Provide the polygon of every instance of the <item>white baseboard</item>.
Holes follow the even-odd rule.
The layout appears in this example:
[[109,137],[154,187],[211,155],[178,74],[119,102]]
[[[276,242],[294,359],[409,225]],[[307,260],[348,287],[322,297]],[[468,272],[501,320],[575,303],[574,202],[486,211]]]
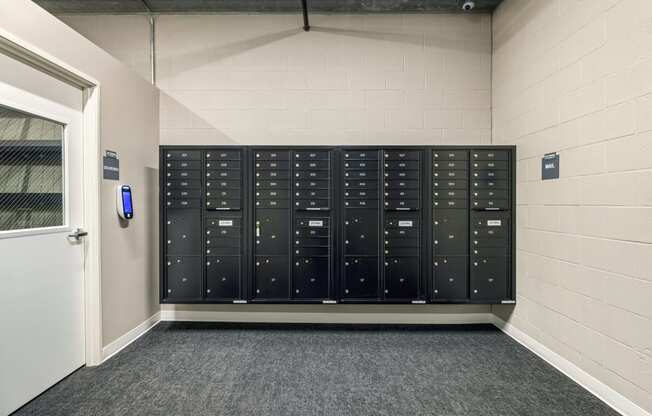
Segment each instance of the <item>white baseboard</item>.
[[156,325],[160,320],[161,313],[158,312],[153,315],[137,326],[117,339],[106,346],[102,350],[102,355],[103,359],[102,362],[106,361],[143,335]]
[[493,323],[493,314],[489,313],[425,313],[421,314],[409,313],[326,313],[304,312],[297,313],[285,312],[202,311],[161,310],[161,321],[186,321],[209,322],[242,322],[265,323],[321,323],[336,324],[340,323],[363,324],[464,324]]
[[494,325],[512,338],[570,378],[618,412],[626,416],[652,416],[652,415],[618,392],[586,372],[565,358],[551,350],[519,329],[494,315]]

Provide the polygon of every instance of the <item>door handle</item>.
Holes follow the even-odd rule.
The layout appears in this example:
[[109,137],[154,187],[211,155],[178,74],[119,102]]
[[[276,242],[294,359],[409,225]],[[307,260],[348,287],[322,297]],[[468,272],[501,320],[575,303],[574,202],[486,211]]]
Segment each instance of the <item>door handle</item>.
[[73,238],[77,241],[78,241],[82,238],[80,237],[84,237],[88,235],[88,232],[87,232],[80,228],[77,228],[73,230],[72,234],[69,234],[68,237]]

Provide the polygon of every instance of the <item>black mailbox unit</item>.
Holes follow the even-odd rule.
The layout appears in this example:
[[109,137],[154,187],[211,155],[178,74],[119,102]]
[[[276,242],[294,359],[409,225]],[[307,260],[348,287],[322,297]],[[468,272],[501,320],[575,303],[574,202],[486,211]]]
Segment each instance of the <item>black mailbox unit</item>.
[[333,188],[336,161],[334,149],[313,147],[307,148],[286,148],[252,147],[254,184],[254,272],[251,299],[256,302],[334,302],[334,233],[337,224],[334,217]]
[[356,146],[346,147],[287,146],[163,146],[160,151],[161,227],[161,303],[515,303],[515,277],[515,148],[511,146]]

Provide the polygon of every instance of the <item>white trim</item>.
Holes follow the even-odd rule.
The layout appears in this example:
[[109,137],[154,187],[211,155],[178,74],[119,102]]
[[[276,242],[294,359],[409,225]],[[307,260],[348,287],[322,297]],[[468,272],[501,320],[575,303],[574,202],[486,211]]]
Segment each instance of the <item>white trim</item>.
[[239,311],[237,307],[232,311],[205,311],[161,310],[161,321],[227,322],[283,323],[328,323],[361,324],[466,324],[493,323],[493,315],[489,313],[423,313],[419,314],[413,313],[371,313],[357,312],[353,313],[323,312],[261,312]]
[[494,315],[494,325],[506,334],[547,362],[584,388],[615,410],[621,414],[627,416],[652,416],[651,414],[618,392],[586,372],[565,358],[551,350],[511,324],[506,322]]
[[100,159],[101,152],[100,137],[100,89],[99,85],[92,88],[83,89],[84,99],[83,126],[84,200],[84,229],[89,233],[85,240],[86,253],[84,269],[85,294],[84,299],[86,344],[85,353],[87,366],[99,365],[102,361],[102,308],[101,285],[101,246],[100,191]]
[[160,312],[157,312],[149,318],[102,349],[103,358],[102,362],[106,361],[122,350],[152,329],[160,320]]
[[0,231],[0,239],[17,238],[38,235],[43,235],[56,234],[73,231],[71,226],[65,225],[60,226],[46,227],[40,227],[24,229]]

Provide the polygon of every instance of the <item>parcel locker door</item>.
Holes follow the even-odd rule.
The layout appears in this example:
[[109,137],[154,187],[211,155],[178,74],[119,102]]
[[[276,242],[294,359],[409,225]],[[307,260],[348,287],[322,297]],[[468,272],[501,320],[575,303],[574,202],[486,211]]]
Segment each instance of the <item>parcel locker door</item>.
[[193,254],[197,255],[201,253],[201,242],[202,238],[201,227],[201,218],[199,210],[183,209],[168,209],[166,212],[166,253],[169,255],[184,255]]
[[378,255],[378,211],[361,209],[350,209],[346,211],[345,224],[345,255]]
[[477,300],[498,301],[509,298],[507,290],[509,285],[507,283],[510,276],[509,267],[510,261],[510,257],[486,257],[484,258],[474,258],[471,263],[470,282],[471,289],[470,294],[472,300]]
[[468,241],[468,214],[467,210],[450,209],[445,210],[435,210],[433,221],[433,250],[436,255],[468,255],[469,246]]
[[239,297],[240,265],[240,256],[216,256],[216,257],[206,257],[206,297],[213,299],[234,299]]
[[201,281],[202,277],[201,266],[201,256],[166,256],[166,297],[173,299],[197,299],[201,298]]
[[325,299],[329,297],[329,273],[330,267],[328,258],[296,258],[294,263],[293,280],[293,294],[294,298],[305,299]]
[[414,299],[418,298],[419,294],[420,266],[420,257],[385,257],[385,297],[391,299]]
[[289,254],[289,234],[290,212],[285,210],[273,209],[256,209],[255,235],[254,248],[256,255],[285,255]]
[[377,257],[345,257],[343,287],[343,298],[349,298],[353,299],[358,298],[362,299],[378,298],[378,270]]
[[464,300],[468,299],[468,264],[469,258],[466,256],[435,256],[433,264],[433,294],[435,300]]
[[288,256],[256,256],[254,267],[254,275],[255,280],[254,285],[254,298],[259,299],[287,299],[289,296],[289,271]]

